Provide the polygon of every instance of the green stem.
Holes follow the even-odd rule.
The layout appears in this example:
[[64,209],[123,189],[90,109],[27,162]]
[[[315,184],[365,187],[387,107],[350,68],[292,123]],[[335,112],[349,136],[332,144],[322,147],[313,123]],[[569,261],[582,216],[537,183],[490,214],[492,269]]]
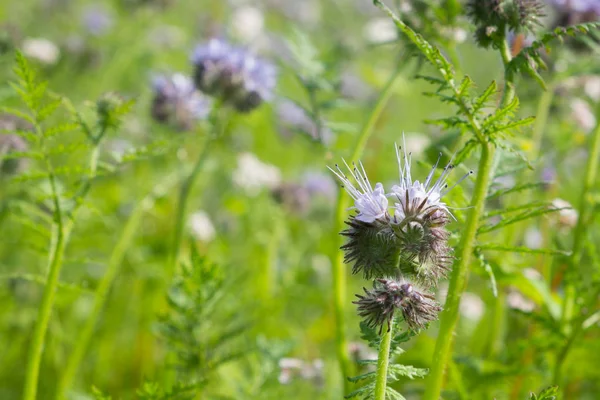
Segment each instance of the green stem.
[[[440,316],[440,329],[436,343],[430,376],[430,382],[424,394],[424,400],[439,400],[442,389],[445,369],[450,359],[452,344],[452,340],[459,315],[459,305],[462,294],[466,288],[479,221],[484,211],[486,198],[493,171],[495,150],[494,144],[480,139],[481,152],[478,169],[478,173],[471,202],[471,208],[462,237],[459,244],[459,253],[455,264],[451,272],[449,288],[444,309]],[[507,67],[512,58],[508,41],[504,38],[500,42],[500,52],[505,69],[504,91],[500,107],[505,107],[513,101],[515,96],[514,75]],[[472,124],[474,130],[479,127],[475,124]],[[478,139],[482,135],[477,135]]]
[[41,305],[39,310],[31,346],[29,352],[29,356],[26,373],[25,385],[23,399],[26,400],[35,400],[37,397],[37,386],[44,345],[45,337],[52,311],[56,289],[58,284],[64,252],[68,238],[71,224],[66,227],[55,226],[49,258],[49,266],[48,277],[44,291]]
[[[353,374],[353,369],[348,351],[346,332],[346,323],[347,283],[346,271],[342,252],[338,250],[342,244],[342,240],[339,234],[344,228],[344,221],[346,217],[349,199],[344,190],[339,190],[335,211],[335,219],[333,229],[336,245],[330,257],[332,267],[333,289],[333,297],[335,318],[336,352],[344,384],[344,393],[348,394],[351,388],[350,383],[345,379]],[[396,69],[386,84],[361,131],[351,154],[351,160],[355,160],[360,157],[373,130],[391,96],[400,75],[400,68]]]
[[161,184],[156,186],[138,205],[133,211],[128,220],[118,241],[115,246],[110,258],[106,272],[96,290],[94,303],[92,311],[79,335],[74,348],[68,360],[57,390],[57,399],[61,399],[65,398],[66,392],[71,386],[73,380],[78,370],[106,302],[113,283],[119,272],[124,257],[138,231],[139,224],[145,212],[153,206],[155,198],[163,194],[173,186],[178,180],[176,177],[170,176]]
[[177,207],[173,240],[165,279],[169,280],[176,268],[179,258],[181,245],[185,223],[185,219],[187,212],[187,206],[192,189],[197,177],[200,172],[209,153],[209,145],[212,140],[209,136],[205,141],[201,150],[190,173],[182,185],[179,194]]
[[444,370],[450,359],[451,347],[455,327],[458,320],[460,299],[466,287],[468,278],[479,219],[483,213],[486,197],[490,181],[495,149],[491,143],[481,143],[481,157],[479,163],[478,172],[471,204],[471,209],[461,238],[457,260],[451,272],[449,288],[444,310],[440,315],[441,324],[435,348],[429,382],[424,396],[424,400],[438,400],[440,395],[443,384]]
[[535,122],[533,128],[531,153],[533,157],[533,160],[537,160],[540,155],[541,145],[549,115],[550,108],[554,98],[554,85],[550,84],[545,92],[543,92],[540,98],[537,109]]
[[389,330],[385,330],[382,336],[379,348],[376,377],[375,393],[374,400],[385,400],[385,396],[387,383],[387,378],[389,361],[390,347],[391,347],[392,331],[391,326]]
[[[44,347],[45,337],[52,312],[56,290],[59,284],[60,272],[62,268],[62,263],[66,246],[73,228],[77,211],[82,202],[75,204],[73,210],[68,216],[63,213],[53,168],[48,157],[45,162],[47,168],[54,206],[55,220],[48,263],[48,276],[37,318],[28,358],[23,398],[25,400],[36,400],[39,374]],[[92,150],[90,161],[90,171],[88,179],[85,185],[85,195],[89,190],[89,186],[96,177],[99,154],[99,149],[97,141]],[[36,128],[38,135],[43,138],[43,133],[39,124]]]
[[[598,171],[598,160],[600,156],[600,121],[591,135],[590,152],[587,163],[582,192],[580,196],[578,212],[579,214],[574,233],[574,239],[572,253],[570,259],[570,271],[565,278],[565,296],[562,309],[561,328],[565,334],[572,334],[572,329],[571,324],[574,314],[575,309],[576,289],[572,276],[577,270],[580,263],[583,252],[584,238],[586,231],[586,224],[589,212],[588,207],[588,193],[593,187],[595,183]],[[553,380],[554,384],[560,384],[562,366],[571,346],[567,344],[557,358]]]

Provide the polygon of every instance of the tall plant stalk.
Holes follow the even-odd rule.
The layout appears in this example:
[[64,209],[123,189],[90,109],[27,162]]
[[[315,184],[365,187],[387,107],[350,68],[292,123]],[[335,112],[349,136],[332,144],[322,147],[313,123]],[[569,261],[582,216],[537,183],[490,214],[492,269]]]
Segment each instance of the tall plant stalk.
[[384,329],[379,348],[377,364],[377,373],[375,389],[375,395],[374,400],[385,400],[386,389],[387,385],[387,377],[390,351],[392,336],[392,326],[389,330]]
[[[333,297],[335,317],[335,332],[336,352],[344,383],[344,393],[348,394],[350,390],[350,383],[345,379],[354,374],[348,351],[348,346],[346,334],[347,275],[342,253],[337,249],[343,244],[339,234],[344,228],[344,222],[349,204],[349,199],[344,190],[339,190],[335,210],[335,219],[333,229],[336,245],[330,257],[332,266],[333,286]],[[398,67],[387,82],[361,130],[351,154],[351,160],[357,160],[362,155],[364,148],[391,96],[400,76],[401,69]]]
[[94,303],[92,311],[78,337],[73,350],[67,362],[57,390],[57,399],[65,399],[67,391],[71,386],[87,349],[95,328],[99,320],[108,298],[108,294],[119,272],[124,258],[137,232],[143,216],[152,206],[156,198],[169,190],[179,181],[179,177],[170,175],[165,181],[158,185],[144,198],[138,204],[131,214],[113,251],[109,260],[106,273],[100,282],[94,294]]
[[175,270],[179,258],[187,212],[187,207],[190,195],[198,176],[201,171],[209,153],[210,144],[213,139],[209,137],[204,141],[203,146],[189,174],[181,186],[179,193],[176,212],[173,239],[167,267],[167,279],[169,279]]
[[[442,390],[445,370],[450,360],[452,345],[452,341],[456,325],[458,321],[460,300],[467,285],[479,221],[484,212],[486,198],[491,179],[494,162],[495,148],[494,144],[480,138],[480,156],[474,190],[470,205],[470,210],[459,245],[459,251],[456,258],[457,260],[452,269],[449,285],[448,293],[443,311],[440,316],[440,328],[434,352],[428,384],[424,396],[424,400],[438,400]],[[515,95],[514,82],[514,74],[506,67],[511,59],[511,55],[508,43],[504,38],[500,51],[505,69],[505,77],[504,92],[500,107],[504,107],[513,101]]]
[[578,270],[583,252],[585,240],[586,226],[590,212],[588,194],[593,187],[596,181],[598,170],[598,160],[600,156],[600,121],[592,132],[590,146],[590,151],[586,167],[582,191],[580,195],[578,210],[578,218],[574,233],[574,241],[569,266],[572,273],[567,275],[565,286],[565,296],[563,302],[561,323],[561,327],[563,331],[569,338],[564,346],[557,355],[553,377],[553,384],[560,385],[562,378],[562,368],[571,347],[572,340],[580,329],[572,326],[575,311],[576,289],[572,275]]
[[[54,207],[54,221],[52,229],[52,238],[49,252],[47,278],[41,304],[39,309],[27,362],[23,400],[36,400],[37,394],[39,372],[43,354],[45,338],[53,308],[55,296],[63,263],[64,253],[72,231],[77,212],[81,203],[77,204],[69,215],[62,209],[60,195],[58,191],[54,171],[49,159],[45,157],[46,168],[49,173],[49,180]],[[99,143],[104,133],[103,129],[95,139],[90,159],[89,177],[84,187],[84,191],[79,197],[84,196],[89,190],[91,181],[96,177],[99,153]],[[36,130],[39,137],[43,137],[41,126],[37,125]]]

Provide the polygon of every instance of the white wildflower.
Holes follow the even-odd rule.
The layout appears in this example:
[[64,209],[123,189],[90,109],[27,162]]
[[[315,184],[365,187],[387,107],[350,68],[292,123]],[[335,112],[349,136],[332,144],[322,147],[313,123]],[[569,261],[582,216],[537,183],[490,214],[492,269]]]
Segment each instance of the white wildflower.
[[189,218],[188,224],[190,232],[195,239],[204,242],[208,242],[214,239],[216,235],[216,231],[214,226],[209,216],[205,211],[199,210],[191,215]]
[[592,130],[596,125],[596,118],[590,106],[586,101],[576,98],[571,101],[570,107],[571,109],[571,116],[577,124],[583,131],[588,132]]
[[525,297],[524,297],[522,293],[516,290],[511,290],[508,294],[506,298],[506,302],[510,308],[519,310],[527,313],[532,312],[535,308],[535,303]]
[[389,42],[395,40],[398,36],[398,32],[396,27],[393,21],[388,18],[382,18],[376,18],[369,21],[365,26],[363,30],[363,35],[368,42],[376,44]]
[[482,299],[477,295],[473,293],[469,292],[465,292],[461,298],[459,307],[460,313],[470,320],[477,321],[482,317],[485,309],[485,305]]
[[243,153],[238,156],[238,165],[232,176],[234,184],[243,189],[250,195],[256,195],[263,188],[273,189],[281,183],[281,174],[278,168],[272,165],[266,164],[261,161],[254,155],[250,153]]
[[47,39],[41,38],[26,38],[22,44],[22,50],[25,56],[35,59],[47,65],[52,65],[56,63],[60,55],[60,50],[54,43]]
[[559,198],[557,198],[552,201],[552,207],[556,209],[560,209],[558,212],[558,222],[561,226],[569,228],[573,228],[577,223],[578,218],[578,214],[577,210],[573,209],[571,203]]
[[235,37],[247,43],[255,40],[263,33],[264,23],[264,16],[262,11],[258,8],[247,5],[237,8],[233,14],[231,24]]

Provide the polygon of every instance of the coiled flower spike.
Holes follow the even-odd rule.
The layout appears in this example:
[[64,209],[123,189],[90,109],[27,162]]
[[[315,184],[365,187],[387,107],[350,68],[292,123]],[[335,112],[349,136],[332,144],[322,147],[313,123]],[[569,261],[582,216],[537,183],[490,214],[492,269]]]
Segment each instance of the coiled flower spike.
[[391,279],[377,279],[372,290],[364,289],[365,295],[356,295],[358,300],[353,303],[358,305],[358,312],[368,326],[374,329],[379,328],[380,335],[385,325],[390,331],[390,325],[396,311],[400,311],[404,320],[410,328],[414,330],[424,328],[426,324],[436,319],[441,308],[434,300],[434,296],[419,290],[411,283],[407,281]]
[[265,101],[269,101],[273,96],[273,92],[276,84],[276,70],[273,65],[256,57],[245,49],[236,47],[220,39],[212,39],[205,44],[198,45],[191,56],[191,60],[195,67],[194,80],[197,88],[203,92],[215,97],[232,106],[240,112],[250,112]]

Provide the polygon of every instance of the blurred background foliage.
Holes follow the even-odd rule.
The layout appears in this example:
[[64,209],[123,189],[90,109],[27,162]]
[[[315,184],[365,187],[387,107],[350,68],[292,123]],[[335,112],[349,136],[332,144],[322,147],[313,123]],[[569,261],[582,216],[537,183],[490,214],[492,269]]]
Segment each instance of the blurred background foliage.
[[[107,93],[136,101],[117,129],[108,131],[100,149],[100,163],[123,165],[98,176],[84,203],[68,245],[45,344],[37,397],[53,399],[68,358],[93,307],[94,295],[130,215],[145,201],[141,220],[127,248],[68,396],[75,400],[112,395],[112,399],[147,398],[341,399],[342,382],[335,356],[330,254],[337,251],[333,220],[337,186],[325,167],[348,155],[378,93],[397,68],[400,75],[362,158],[372,180],[391,184],[398,177],[393,148],[404,134],[418,171],[425,174],[441,150],[446,157],[463,146],[458,131],[441,129],[424,121],[451,115],[453,107],[421,94],[431,86],[414,75],[431,73],[388,19],[367,0],[268,0],[254,1],[128,0],[97,2],[64,0],[6,1],[0,7],[0,102],[8,107],[22,107],[7,81],[14,81],[15,49],[20,49],[52,92],[66,96],[77,109],[93,110],[96,100]],[[553,311],[559,307],[565,256],[482,251],[461,305],[461,315],[444,399],[524,399],[550,385],[556,354],[566,340],[553,329]],[[576,206],[580,199],[589,133],[596,127],[600,104],[600,53],[593,37],[586,42],[572,41],[548,54],[549,69],[542,73],[550,89],[544,93],[532,78],[519,78],[520,116],[538,115],[537,122],[513,135],[512,145],[534,165],[531,171],[515,154],[502,152],[493,185],[495,191],[537,181],[534,189],[489,199],[488,211],[561,199]],[[185,131],[152,120],[153,76],[164,73],[194,73],[189,58],[194,45],[218,36],[247,47],[279,66],[276,98],[248,114],[226,113],[228,134],[213,145],[191,195],[185,233],[183,265],[173,274],[165,266],[168,262],[179,185],[207,139],[207,124],[197,124]],[[20,180],[2,170],[0,189],[0,399],[16,399],[22,395],[26,359],[43,289],[49,238],[35,219],[30,193],[48,191],[44,180]],[[502,81],[503,70],[497,54],[477,47],[460,1],[391,1],[411,27],[441,48],[458,70],[470,76],[482,91],[491,80]],[[511,225],[507,230],[482,234],[481,242],[570,251],[577,212],[566,210]],[[598,329],[588,329],[574,341],[564,369],[565,399],[597,399],[600,388]],[[600,231],[594,218],[599,198],[597,183],[588,194],[594,206],[578,286],[585,299],[585,315],[593,315],[598,305]],[[434,322],[429,330],[403,345],[402,363],[428,368],[438,327]],[[347,307],[351,358],[362,359],[369,350],[360,339],[359,320],[353,307]],[[460,209],[450,231],[460,234],[460,220],[473,184],[466,182],[449,195],[448,203]],[[285,107],[291,101],[320,116],[321,127],[309,118],[298,125]],[[420,398],[424,381],[402,379],[393,386],[407,398]],[[86,163],[86,152],[73,151],[60,154],[61,163],[72,166]],[[348,304],[366,282],[350,278]],[[558,13],[549,6],[543,23],[548,28]],[[471,157],[463,161],[462,169],[473,169],[477,162]],[[494,297],[489,271],[495,276],[498,295]],[[75,140],[66,135],[59,145]]]

